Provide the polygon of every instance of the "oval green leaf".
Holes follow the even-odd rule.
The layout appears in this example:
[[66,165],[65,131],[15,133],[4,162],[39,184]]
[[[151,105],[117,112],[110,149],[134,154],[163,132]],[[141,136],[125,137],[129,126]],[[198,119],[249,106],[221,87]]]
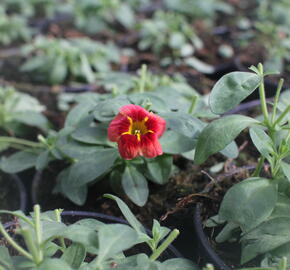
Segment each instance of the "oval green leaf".
[[215,85],[210,95],[209,102],[210,107],[213,112],[217,114],[222,114],[232,109],[248,96],[258,87],[262,80],[262,77],[254,73],[246,72],[233,72],[223,76]]

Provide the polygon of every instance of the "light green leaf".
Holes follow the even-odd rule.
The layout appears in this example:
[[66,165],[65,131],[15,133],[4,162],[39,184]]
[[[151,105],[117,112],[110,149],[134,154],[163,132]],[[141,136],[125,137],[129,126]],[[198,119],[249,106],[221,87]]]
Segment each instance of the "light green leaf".
[[54,269],[69,270],[73,270],[66,262],[60,259],[55,259],[57,258],[51,259],[52,258],[47,258],[39,265],[38,270],[50,270]]
[[262,77],[254,73],[246,72],[233,72],[223,76],[215,85],[210,95],[209,104],[212,111],[217,114],[222,114],[232,109],[253,92],[259,85],[261,83]]
[[81,244],[77,243],[74,243],[68,247],[64,252],[61,258],[62,259],[66,262],[74,269],[79,269],[79,268],[83,262],[86,257],[86,251],[85,247]]
[[249,261],[259,255],[270,251],[290,242],[290,229],[289,231],[290,223],[290,217],[280,217],[271,219],[261,224],[256,228],[243,236],[241,240],[242,244],[242,252],[241,263],[245,263]]
[[254,127],[250,128],[250,136],[253,142],[257,149],[261,154],[264,157],[268,159],[270,158],[270,155],[269,154],[274,151],[273,148],[273,144],[271,138],[267,135],[263,129],[257,127]]
[[252,118],[246,116],[240,115],[230,115],[216,120],[212,122],[207,126],[203,130],[199,136],[196,148],[195,159],[195,163],[199,164],[203,163],[209,156],[223,149],[228,145],[238,136],[241,131],[251,125],[259,123],[258,121]]
[[247,232],[263,222],[269,217],[273,210],[277,201],[277,188],[276,184],[272,181],[268,179],[262,178],[250,178],[235,185],[228,190],[224,197],[220,207],[219,213],[219,217],[222,219],[232,223],[238,224],[244,232]]
[[139,243],[139,238],[137,232],[129,226],[121,224],[110,224],[100,228],[98,232],[99,244],[98,262],[101,262],[107,258],[111,257],[126,250]]
[[187,259],[179,258],[175,258],[173,259],[169,259],[162,263],[162,266],[164,266],[166,270],[198,270],[199,268],[191,261]]
[[146,234],[146,231],[142,224],[137,220],[135,216],[131,211],[129,208],[122,200],[115,196],[110,194],[105,194],[104,196],[111,199],[115,200],[119,208],[126,219],[129,223],[138,233],[142,233]]
[[30,152],[26,152],[22,151],[11,155],[8,157],[2,157],[0,163],[0,169],[7,173],[17,173],[19,172],[35,166],[38,156],[37,154]]
[[147,181],[145,178],[135,167],[131,166],[127,166],[123,174],[122,179],[122,186],[126,194],[133,202],[139,206],[144,206],[147,200],[149,192],[148,187]]
[[183,135],[174,131],[168,130],[163,135],[160,139],[160,142],[164,153],[173,154],[178,154],[182,153],[187,152],[195,148],[196,142],[196,140]]
[[290,183],[290,164],[287,163],[283,161],[281,161],[281,167],[284,174],[287,178]]
[[165,155],[165,154],[152,159],[148,159],[146,160],[147,170],[148,170],[150,179],[154,182],[161,185],[167,183],[171,172],[173,161],[173,157],[170,155]]

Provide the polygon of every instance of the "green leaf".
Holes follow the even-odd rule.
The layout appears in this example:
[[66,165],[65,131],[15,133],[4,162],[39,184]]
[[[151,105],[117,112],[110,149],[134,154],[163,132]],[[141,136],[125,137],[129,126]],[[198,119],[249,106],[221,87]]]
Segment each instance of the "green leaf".
[[166,126],[173,131],[179,133],[183,135],[191,138],[195,138],[206,125],[206,123],[204,123],[197,118],[194,117],[188,114],[179,112],[171,112],[169,113],[162,113],[161,115],[166,121]]
[[38,156],[37,154],[30,152],[21,151],[11,155],[8,157],[2,157],[0,163],[0,169],[7,173],[17,173],[27,169],[35,166]]
[[212,122],[207,126],[203,130],[200,134],[197,143],[195,157],[195,163],[199,164],[203,163],[209,156],[223,149],[228,145],[238,136],[241,131],[251,125],[259,123],[258,121],[252,118],[246,116],[240,115],[230,115],[216,120]]
[[150,179],[154,182],[161,185],[167,183],[172,169],[173,159],[174,158],[170,155],[165,155],[165,154],[152,159],[146,159],[146,164]]
[[73,132],[71,137],[80,142],[81,142],[89,144],[98,144],[111,146],[115,145],[115,144],[109,141],[107,131],[109,126],[101,124],[97,124],[97,127],[90,127],[84,128],[82,127]]
[[57,258],[52,259],[50,258],[46,258],[39,266],[37,269],[40,270],[50,270],[54,269],[69,270],[73,270],[66,262],[61,259],[55,259]]
[[111,257],[128,249],[139,243],[139,238],[137,232],[129,226],[121,224],[110,224],[100,228],[98,232],[99,242],[99,251],[97,261],[101,262],[107,258]]
[[238,156],[239,152],[239,150],[237,145],[234,140],[233,142],[232,142],[226,146],[223,150],[219,151],[220,153],[229,158],[236,158]]
[[217,114],[222,114],[232,109],[248,96],[258,87],[262,80],[262,77],[254,73],[246,72],[233,72],[223,76],[215,85],[210,95],[209,104],[212,111]]
[[245,263],[259,255],[268,252],[277,248],[285,244],[290,242],[290,229],[289,231],[290,223],[290,217],[277,217],[279,218],[274,218],[267,221],[261,224],[256,228],[243,236],[241,240],[242,244],[242,253],[241,262]]
[[40,154],[39,155],[36,161],[36,170],[42,170],[46,168],[50,160],[50,154],[49,150],[47,150],[45,151]]
[[283,161],[281,161],[281,167],[284,174],[287,178],[290,183],[290,164],[287,163]]
[[68,72],[67,65],[63,56],[58,56],[54,59],[53,64],[53,66],[50,72],[49,77],[49,82],[53,84],[57,84],[62,83],[65,79],[67,75]]
[[103,149],[98,152],[92,157],[89,159],[81,160],[77,162],[69,167],[69,173],[66,179],[67,183],[65,183],[66,186],[70,185],[76,187],[82,186],[91,182],[109,170],[113,165],[118,156],[118,152],[117,149],[109,148],[111,149]]
[[187,152],[195,148],[196,142],[196,140],[183,135],[174,131],[168,130],[163,135],[160,139],[160,143],[162,147],[164,153],[173,154],[178,154],[182,153]]
[[40,113],[39,112],[29,111],[25,111],[23,112],[15,113],[13,116],[14,119],[19,122],[24,124],[37,127],[45,131],[48,130],[49,126],[49,123],[46,117]]
[[[9,252],[7,248],[3,246],[0,246],[0,269],[6,270],[7,268],[7,270],[15,268],[13,266],[12,260],[10,256]],[[1,268],[2,265],[5,268]]]
[[95,102],[93,101],[90,103],[81,103],[74,107],[69,113],[66,118],[66,120],[64,126],[65,128],[72,127],[76,127],[80,122],[82,120],[89,116],[89,112],[92,111],[95,105]]
[[284,217],[290,217],[290,198],[284,195],[279,193],[278,196],[278,198],[274,209],[269,218]]
[[84,246],[89,253],[97,254],[99,245],[98,238],[98,234],[94,228],[89,228],[89,227],[82,224],[75,223],[67,227],[67,229],[62,232],[59,236],[62,236],[70,240],[74,243],[78,243]]
[[139,222],[129,208],[122,200],[115,196],[110,194],[106,194],[103,196],[114,200],[115,200],[119,208],[126,219],[129,223],[138,233],[142,233],[146,234],[146,231],[142,224]]
[[46,220],[42,220],[41,225],[42,223],[42,240],[45,241],[52,237],[54,237],[58,235],[64,230],[66,229],[66,225],[63,223],[62,223],[55,221]]
[[70,177],[69,179],[70,173],[70,168],[67,168],[60,172],[60,173],[57,177],[57,182],[60,183],[60,187],[61,193],[73,202],[78,205],[82,205],[85,203],[87,196],[88,189],[87,185],[79,186],[74,186],[70,185]]
[[112,99],[107,100],[99,102],[96,106],[94,110],[94,115],[95,119],[101,121],[101,122],[108,121],[112,120],[118,113],[120,108],[125,105],[127,105],[131,103],[126,96],[119,96],[119,97]]
[[273,148],[273,144],[271,138],[267,135],[263,129],[257,127],[253,127],[251,128],[250,129],[250,136],[253,142],[257,149],[261,154],[261,155],[269,160],[270,158],[270,153],[274,151]]
[[74,243],[66,249],[63,254],[61,258],[62,259],[68,263],[73,269],[79,269],[79,268],[83,262],[86,256],[86,251],[85,247],[81,244],[77,243]]
[[175,258],[173,259],[169,259],[162,263],[162,267],[163,265],[166,270],[198,270],[199,268],[191,261],[187,259],[179,258]]
[[122,186],[126,194],[133,202],[139,206],[144,206],[147,200],[149,192],[148,187],[147,181],[145,178],[135,167],[131,166],[127,166],[123,174],[122,179]]
[[262,178],[250,178],[235,185],[228,190],[224,197],[220,207],[219,213],[219,217],[222,219],[232,223],[238,224],[244,232],[247,232],[263,222],[269,217],[273,210],[277,201],[277,185],[272,181],[268,179]]
[[83,143],[78,142],[70,137],[68,136],[63,136],[58,139],[58,140],[56,144],[58,150],[69,157],[81,160],[89,158],[93,156],[97,153],[103,149],[103,147],[101,146],[95,146]]

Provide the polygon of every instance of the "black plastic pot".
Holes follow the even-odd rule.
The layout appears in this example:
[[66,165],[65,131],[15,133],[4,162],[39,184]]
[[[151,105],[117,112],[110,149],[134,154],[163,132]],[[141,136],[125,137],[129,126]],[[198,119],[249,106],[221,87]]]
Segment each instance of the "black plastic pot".
[[0,174],[0,187],[1,185],[0,194],[0,209],[11,210],[9,211],[20,210],[26,213],[27,209],[27,195],[25,187],[22,182],[20,178],[17,175],[13,174],[7,174],[1,171]]
[[233,270],[233,269],[225,264],[225,263],[218,255],[212,247],[209,241],[207,236],[204,231],[202,222],[201,213],[201,205],[197,203],[194,214],[194,228],[198,247],[199,255],[202,258],[207,262],[212,264],[215,266],[215,270]]

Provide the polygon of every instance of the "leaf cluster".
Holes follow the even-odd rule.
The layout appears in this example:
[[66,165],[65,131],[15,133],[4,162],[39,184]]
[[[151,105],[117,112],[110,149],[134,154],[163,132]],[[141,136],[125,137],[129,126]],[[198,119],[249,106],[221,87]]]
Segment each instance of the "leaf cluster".
[[32,44],[26,45],[23,49],[23,55],[29,58],[26,61],[21,67],[21,71],[32,72],[41,76],[43,81],[46,81],[51,84],[56,84],[64,82],[66,79],[83,81],[91,83],[95,80],[96,72],[106,72],[111,70],[111,63],[119,63],[120,59],[120,53],[117,47],[116,47],[111,43],[104,44],[84,38],[66,39],[49,38],[38,36]]
[[[137,269],[172,270],[182,269],[191,270],[197,270],[196,266],[188,260],[179,258],[173,258],[162,262],[156,260],[166,249],[179,233],[174,229],[171,233],[169,228],[163,227],[155,220],[152,229],[149,233],[135,217],[125,203],[115,196],[107,195],[111,199],[115,200],[129,224],[106,224],[93,218],[82,219],[72,224],[67,225],[61,221],[61,214],[62,210],[58,209],[51,211],[40,213],[40,209],[38,205],[34,206],[34,211],[30,216],[26,216],[20,211],[11,212],[3,210],[0,213],[5,214],[11,214],[17,218],[17,226],[15,231],[16,235],[21,235],[23,240],[24,244],[20,245],[14,240],[14,236],[6,232],[2,224],[0,224],[0,231],[10,246],[16,250],[18,254],[15,257],[10,255],[7,247],[3,246],[0,247],[0,267],[7,270],[26,269],[49,270],[53,269],[74,270],[82,270],[111,269],[113,264],[114,269],[122,269],[133,270]],[[141,243],[150,247],[150,255],[133,250],[136,245]],[[124,252],[130,250],[132,255],[126,256]]]

